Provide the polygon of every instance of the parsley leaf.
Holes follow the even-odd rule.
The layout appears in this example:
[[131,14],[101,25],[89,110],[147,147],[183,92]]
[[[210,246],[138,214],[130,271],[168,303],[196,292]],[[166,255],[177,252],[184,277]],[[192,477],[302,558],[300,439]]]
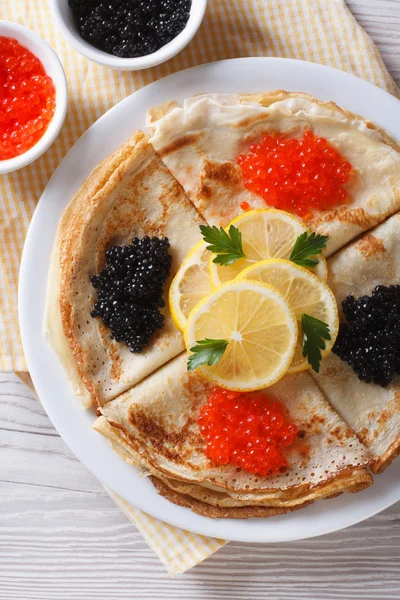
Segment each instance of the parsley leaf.
[[325,344],[324,340],[330,340],[331,338],[330,331],[328,325],[322,321],[306,314],[302,314],[302,351],[303,357],[307,357],[310,364],[315,372],[319,373],[320,362],[322,357],[320,352],[325,348]]
[[217,255],[212,262],[225,266],[231,265],[237,260],[244,257],[245,255],[242,248],[242,235],[238,228],[231,225],[228,232],[221,227],[219,228],[215,226],[201,225],[200,228],[204,241],[208,244],[207,249]]
[[315,258],[309,258],[318,254],[319,254],[326,245],[329,237],[320,235],[313,232],[310,234],[306,231],[298,236],[292,249],[289,259],[296,264],[304,267],[311,268],[315,267],[319,261]]
[[219,361],[223,355],[228,344],[227,340],[210,339],[206,337],[206,339],[195,342],[197,344],[189,349],[193,354],[190,355],[188,361],[187,368],[188,372],[195,369],[199,366],[205,364],[211,366],[219,362]]

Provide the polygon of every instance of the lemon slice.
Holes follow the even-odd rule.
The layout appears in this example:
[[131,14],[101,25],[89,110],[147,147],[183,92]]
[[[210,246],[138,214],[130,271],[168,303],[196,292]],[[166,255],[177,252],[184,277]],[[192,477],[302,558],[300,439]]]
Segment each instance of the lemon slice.
[[[295,313],[298,323],[299,331],[301,335],[301,318],[304,313],[320,320],[327,324],[330,330],[331,340],[325,340],[325,348],[321,353],[323,357],[330,352],[337,336],[339,323],[337,304],[331,289],[315,275],[307,269],[296,265],[290,261],[279,259],[270,259],[258,263],[242,271],[238,277],[239,280],[249,280],[266,283],[273,286],[281,292]],[[310,368],[308,361],[302,354],[302,335],[299,336],[292,363],[288,371],[292,373],[302,371]]]
[[206,248],[205,242],[201,241],[191,250],[183,262],[178,272],[175,276],[171,284],[169,292],[169,302],[171,315],[176,326],[182,331],[185,327],[187,318],[190,312],[203,297],[210,293],[212,286],[210,279],[208,266],[210,253]]
[[[230,225],[234,225],[242,234],[242,246],[246,258],[239,259],[229,266],[221,266],[213,262],[214,254],[210,259],[210,273],[212,282],[215,287],[233,279],[243,270],[256,262],[271,258],[281,258],[288,259],[293,246],[298,236],[308,229],[302,220],[284,211],[273,209],[260,209],[246,212],[233,220],[226,228],[228,230]],[[328,270],[326,260],[322,255],[318,255],[319,262],[313,271],[321,280],[327,281]]]
[[270,386],[282,377],[291,363],[296,346],[298,329],[294,313],[282,295],[275,289],[267,285],[244,280],[225,283],[203,299],[190,314],[185,329],[185,341],[188,350],[204,338],[227,340],[228,344],[224,353],[218,363],[212,366],[203,365],[198,368],[205,377],[225,388],[237,391],[250,391]]

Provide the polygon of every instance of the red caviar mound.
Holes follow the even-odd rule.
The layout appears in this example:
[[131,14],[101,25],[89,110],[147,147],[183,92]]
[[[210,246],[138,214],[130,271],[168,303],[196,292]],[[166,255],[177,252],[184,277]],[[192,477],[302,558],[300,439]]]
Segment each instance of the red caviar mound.
[[288,465],[287,460],[281,452],[282,448],[289,446],[296,440],[298,430],[296,425],[288,423],[281,403],[261,393],[248,393],[232,392],[215,386],[211,391],[207,403],[200,408],[200,414],[197,421],[201,433],[206,439],[205,454],[216,463],[220,465],[233,464],[251,473],[266,476],[285,470]]
[[0,36],[0,160],[10,159],[27,151],[41,138],[54,114],[55,106],[55,89],[51,78],[47,76],[41,61],[27,49],[19,44],[16,39]]
[[306,217],[314,210],[325,210],[349,202],[347,191],[343,186],[348,182],[352,165],[347,161],[322,137],[315,137],[312,131],[305,131],[302,139],[268,135],[263,137],[261,143],[250,145],[248,154],[237,156],[237,162],[241,168],[246,188],[263,197],[267,205]]

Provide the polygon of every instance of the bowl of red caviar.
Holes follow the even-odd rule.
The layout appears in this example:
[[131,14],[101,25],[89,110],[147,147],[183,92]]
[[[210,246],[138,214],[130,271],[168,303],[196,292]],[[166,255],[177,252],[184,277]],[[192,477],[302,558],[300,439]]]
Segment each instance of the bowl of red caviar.
[[0,21],[0,174],[13,172],[31,163],[44,153],[56,138],[64,122],[68,102],[67,83],[62,65],[54,51],[38,34],[19,24],[7,21]]

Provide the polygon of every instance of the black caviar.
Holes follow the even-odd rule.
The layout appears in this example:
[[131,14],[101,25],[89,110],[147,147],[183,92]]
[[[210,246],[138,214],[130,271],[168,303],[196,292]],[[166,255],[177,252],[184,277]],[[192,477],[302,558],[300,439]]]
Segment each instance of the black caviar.
[[78,31],[82,38],[94,46],[108,53],[124,58],[139,57],[153,53],[176,37],[185,27],[190,15],[191,0],[68,0],[73,13]]
[[149,342],[154,332],[164,326],[164,316],[158,309],[164,307],[163,289],[170,272],[172,258],[168,252],[170,245],[167,238],[146,237],[140,238],[134,238],[130,246],[113,246],[106,251],[107,267],[101,271],[99,275],[90,277],[90,281],[97,292],[98,298],[91,313],[91,317],[100,317],[105,325],[110,328],[112,336],[117,342],[125,342],[133,353],[140,353]]
[[372,382],[385,387],[389,385],[396,374],[400,374],[400,285],[392,285],[388,286],[378,285],[372,292],[372,296],[363,296],[357,299],[350,295],[341,303],[347,322],[341,324],[336,342],[333,348],[333,352],[350,365],[358,375],[359,379],[368,383]]

